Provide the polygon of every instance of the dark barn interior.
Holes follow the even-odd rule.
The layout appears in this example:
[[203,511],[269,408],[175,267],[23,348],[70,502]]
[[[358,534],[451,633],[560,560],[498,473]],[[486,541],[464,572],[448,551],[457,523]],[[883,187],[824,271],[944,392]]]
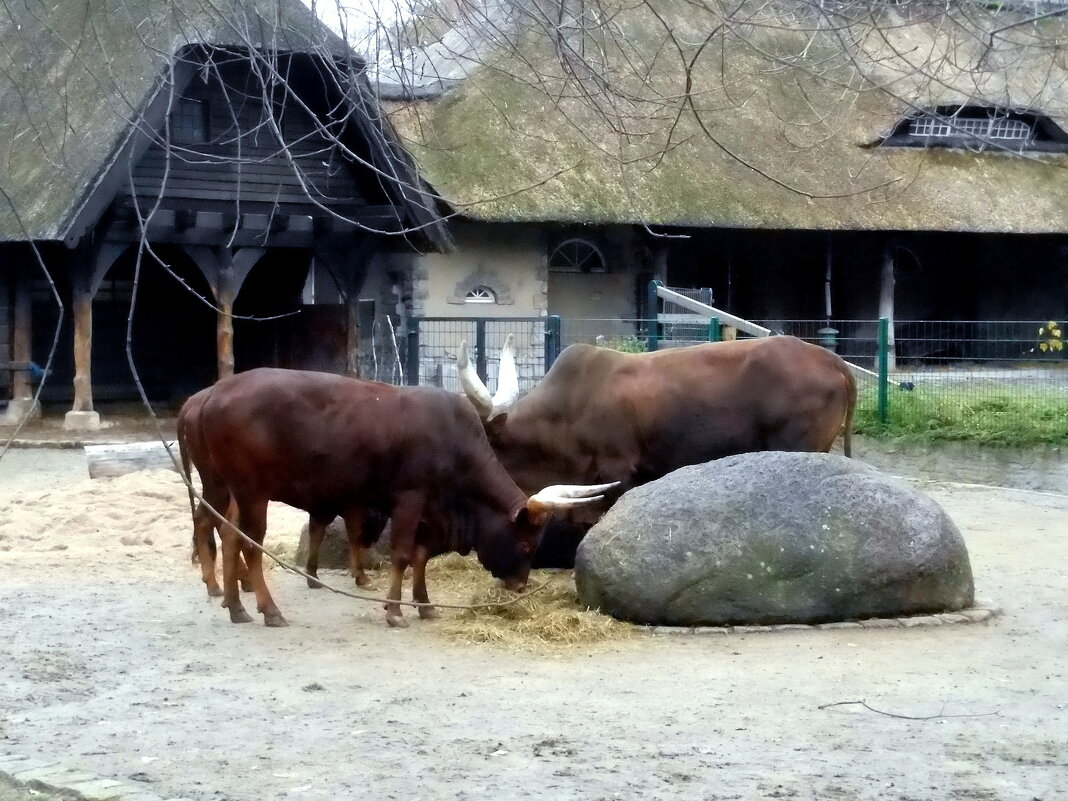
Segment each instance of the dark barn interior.
[[1060,236],[927,232],[915,233],[776,231],[729,229],[690,230],[688,240],[674,240],[667,261],[667,285],[685,287],[711,287],[715,304],[744,318],[763,321],[812,320],[826,317],[825,282],[829,265],[831,274],[831,317],[838,319],[870,320],[878,317],[883,259],[891,252],[894,269],[894,317],[899,320],[1047,320],[1068,317],[1068,246]]

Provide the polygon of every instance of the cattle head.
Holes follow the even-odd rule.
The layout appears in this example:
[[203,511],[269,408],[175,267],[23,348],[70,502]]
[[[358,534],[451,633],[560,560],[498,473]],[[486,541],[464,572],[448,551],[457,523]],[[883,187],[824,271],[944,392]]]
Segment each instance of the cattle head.
[[487,421],[507,410],[518,397],[519,387],[515,357],[514,334],[509,333],[502,349],[498,371],[497,393],[491,396],[489,391],[470,362],[466,340],[462,342],[457,357],[457,366],[460,382],[466,396],[471,400],[483,421]]
[[528,498],[525,503],[504,514],[485,506],[480,516],[474,547],[479,560],[491,574],[502,580],[510,590],[517,592],[524,590],[529,573],[531,561],[538,546],[546,523],[557,512],[601,500],[604,491],[617,486],[618,481],[610,484],[590,485],[556,485],[548,487]]

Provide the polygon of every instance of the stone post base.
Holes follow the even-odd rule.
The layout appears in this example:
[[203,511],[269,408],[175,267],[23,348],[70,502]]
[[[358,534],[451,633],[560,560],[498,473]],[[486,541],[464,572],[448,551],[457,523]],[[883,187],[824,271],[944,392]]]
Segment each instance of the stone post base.
[[95,411],[71,411],[66,413],[63,426],[65,430],[72,431],[98,430],[102,427],[99,413]]
[[0,424],[5,425],[16,425],[22,422],[25,417],[29,422],[41,419],[41,411],[40,404],[31,398],[29,399],[13,399],[9,401],[7,408],[4,414],[0,416]]

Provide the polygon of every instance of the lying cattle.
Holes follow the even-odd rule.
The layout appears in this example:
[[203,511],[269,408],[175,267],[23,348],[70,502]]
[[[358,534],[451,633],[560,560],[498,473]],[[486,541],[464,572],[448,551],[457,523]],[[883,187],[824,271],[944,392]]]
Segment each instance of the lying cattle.
[[[219,527],[219,521],[203,502],[198,503],[190,485],[189,494],[194,526],[193,541],[193,562],[200,565],[202,576],[209,597],[221,597],[224,593],[217,583],[215,564],[217,550],[214,533]],[[208,387],[193,395],[183,405],[177,417],[177,436],[185,477],[191,482],[191,466],[195,466],[200,474],[207,468],[207,455],[201,439],[199,424],[200,409],[212,388]],[[344,518],[350,553],[350,572],[358,586],[366,586],[370,581],[363,569],[363,551],[379,539],[388,521],[380,514],[370,512],[362,522],[359,516],[350,514]],[[309,515],[309,547],[305,570],[312,578],[307,579],[310,588],[322,588],[321,582],[316,581],[320,549],[327,527],[334,517],[324,520]],[[238,559],[238,576],[243,590],[251,590],[243,547]],[[229,497],[224,508],[219,506],[218,511],[229,516]]]
[[[530,497],[516,485],[493,454],[477,415],[465,399],[438,389],[398,387],[321,373],[263,368],[219,380],[202,402],[198,418],[199,438],[189,453],[201,455],[204,499],[218,510],[233,498],[238,525],[258,544],[264,541],[268,500],[276,500],[307,511],[317,521],[339,516],[361,520],[370,511],[391,519],[391,583],[386,608],[389,625],[406,625],[399,606],[404,570],[413,566],[413,598],[428,604],[424,567],[431,556],[450,551],[475,552],[483,565],[515,591],[523,588],[542,528],[554,510],[597,501],[610,485],[587,487],[550,487]],[[236,556],[241,549],[239,534],[223,525],[224,602],[234,623],[252,620],[242,607],[237,589]],[[269,626],[287,625],[264,583],[261,552],[250,547],[245,554],[259,610]],[[422,607],[421,616],[433,616],[432,608]]]
[[619,482],[619,488],[606,495],[606,503],[580,510],[573,520],[581,525],[563,538],[561,554],[541,550],[534,565],[570,566],[580,535],[627,489],[660,477],[680,467],[745,452],[765,450],[828,452],[844,425],[844,454],[850,456],[852,423],[856,400],[856,384],[845,362],[833,353],[787,335],[762,339],[722,342],[633,354],[578,343],[565,349],[536,387],[520,400],[510,340],[502,352],[497,395],[492,398],[470,364],[464,343],[457,359],[461,384],[481,416],[495,453],[519,486],[525,490],[549,483]]

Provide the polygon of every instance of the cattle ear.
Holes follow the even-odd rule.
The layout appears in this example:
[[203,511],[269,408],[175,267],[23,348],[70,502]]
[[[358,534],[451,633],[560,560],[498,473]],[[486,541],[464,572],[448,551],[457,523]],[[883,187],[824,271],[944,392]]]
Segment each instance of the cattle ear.
[[502,432],[508,417],[508,412],[504,411],[495,415],[491,418],[483,423],[488,435],[492,436]]
[[532,526],[539,527],[543,526],[548,522],[552,512],[551,507],[535,499],[529,499],[526,505],[517,508],[512,517],[513,522],[520,524],[528,524]]

